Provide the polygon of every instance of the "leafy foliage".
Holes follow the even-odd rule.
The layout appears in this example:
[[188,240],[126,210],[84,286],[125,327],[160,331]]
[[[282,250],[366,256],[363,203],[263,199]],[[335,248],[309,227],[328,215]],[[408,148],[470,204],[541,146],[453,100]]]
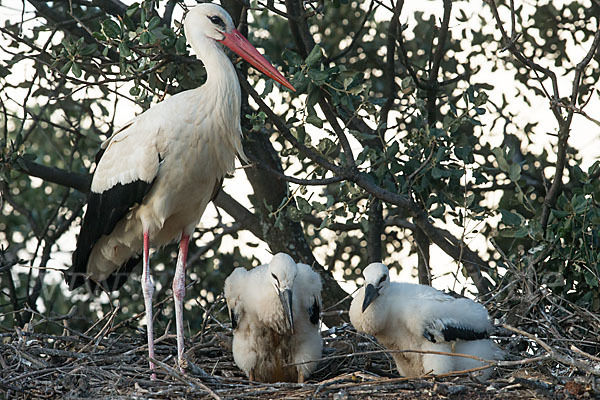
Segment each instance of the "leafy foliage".
[[[188,298],[211,303],[220,292],[224,278],[235,266],[258,265],[259,259],[239,249],[256,246],[256,240],[240,239],[239,230],[250,230],[274,252],[286,250],[303,262],[313,263],[324,277],[341,269],[346,280],[355,280],[368,262],[381,259],[398,269],[403,248],[420,257],[419,270],[438,261],[429,259],[429,249],[434,243],[455,260],[480,291],[502,288],[512,275],[534,270],[553,291],[580,305],[600,310],[598,247],[600,167],[597,161],[584,173],[577,150],[566,145],[572,116],[587,117],[583,109],[600,75],[600,62],[597,47],[599,4],[583,7],[584,1],[573,0],[558,8],[553,2],[541,1],[515,6],[514,21],[500,19],[512,42],[503,37],[495,19],[493,0],[484,8],[470,6],[471,2],[426,3],[409,15],[399,2],[334,1],[330,2],[253,2],[250,13],[237,2],[223,1],[236,20],[248,21],[248,37],[290,80],[297,90],[293,94],[238,64],[260,94],[245,88],[259,108],[244,104],[245,147],[255,167],[244,169],[253,193],[248,196],[252,209],[217,198],[217,205],[233,217],[235,222],[219,217],[211,229],[197,230],[191,248],[191,278],[198,281],[188,290]],[[184,5],[171,1],[141,1],[128,6],[118,2],[30,2],[37,18],[24,24],[15,16],[2,26],[1,107],[4,129],[1,140],[0,183],[4,200],[0,225],[2,307],[18,309],[24,304],[35,310],[65,315],[74,301],[83,328],[92,314],[107,315],[112,308],[108,298],[39,289],[58,286],[43,267],[69,265],[66,249],[81,219],[85,188],[72,183],[94,169],[96,148],[114,131],[125,103],[141,112],[166,96],[201,85],[206,78],[202,66],[189,52],[180,22]],[[175,246],[169,246],[154,255],[159,301],[169,294]],[[119,293],[119,320],[126,321],[144,308],[136,280],[132,278]],[[567,88],[578,82],[576,93],[556,96],[551,88],[552,76],[525,61],[542,65]],[[559,144],[553,136],[539,151],[531,146],[548,135],[546,120],[554,115]],[[579,58],[570,54],[576,46],[594,51],[577,77]],[[501,86],[487,80],[493,71],[509,71],[515,80]],[[547,99],[551,111],[523,121],[541,99]],[[342,297],[333,279],[325,283],[331,305]],[[1,316],[3,327],[24,323],[31,315],[20,315],[14,320]],[[566,172],[555,195],[551,187],[558,168]],[[235,250],[223,252],[231,238],[237,239]],[[191,320],[191,329],[200,330],[202,319]],[[480,249],[469,245],[477,237],[485,243]],[[502,16],[511,15],[510,5],[501,5]],[[164,302],[164,316],[170,316],[170,302]]]

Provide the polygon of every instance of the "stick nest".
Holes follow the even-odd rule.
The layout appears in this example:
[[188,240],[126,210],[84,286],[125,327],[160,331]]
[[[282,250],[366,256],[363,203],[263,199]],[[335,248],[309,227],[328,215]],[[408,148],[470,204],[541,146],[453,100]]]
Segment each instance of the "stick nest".
[[[38,333],[33,328],[0,333],[0,392],[3,398],[167,398],[280,399],[368,399],[381,398],[400,399],[441,398],[464,399],[594,398],[600,396],[600,317],[543,289],[526,292],[518,284],[497,293],[487,305],[493,315],[498,315],[496,333],[493,337],[506,352],[506,360],[495,362],[496,373],[487,383],[480,383],[469,373],[448,374],[444,376],[406,379],[398,376],[392,359],[372,337],[357,333],[346,323],[323,332],[324,354],[316,371],[306,384],[286,383],[268,384],[249,382],[233,362],[231,351],[232,333],[228,322],[218,320],[215,306],[207,310],[204,329],[194,336],[186,338],[186,358],[188,362],[185,376],[176,369],[176,343],[174,335],[166,333],[156,340],[157,380],[151,382],[148,364],[145,329],[114,323],[114,315],[108,315],[84,334],[69,329],[65,321],[65,334],[61,336]],[[344,310],[330,310],[325,314],[345,316]],[[37,313],[35,326],[42,326],[44,317]]]

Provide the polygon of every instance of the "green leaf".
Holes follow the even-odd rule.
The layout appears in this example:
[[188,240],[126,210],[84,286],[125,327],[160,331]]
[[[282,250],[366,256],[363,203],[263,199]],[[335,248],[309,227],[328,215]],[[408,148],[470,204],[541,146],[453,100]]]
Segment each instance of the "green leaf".
[[82,74],[82,71],[80,65],[77,63],[73,63],[72,67],[72,71],[75,76],[75,77],[79,78]]
[[437,179],[439,179],[443,177],[444,175],[444,171],[436,167],[434,167],[431,172],[432,178]]
[[587,284],[591,287],[598,287],[599,285],[599,281],[598,277],[589,271],[586,270],[584,273],[585,280]]
[[319,141],[317,148],[318,150],[325,155],[327,155],[335,149],[336,147],[335,143],[331,140],[327,138],[324,138]]
[[325,82],[330,75],[329,71],[323,71],[312,69],[308,71],[308,76],[311,80],[317,84],[321,84]]
[[400,151],[399,150],[399,143],[398,141],[394,141],[391,145],[386,148],[385,153],[387,157],[392,158],[398,155]]
[[125,57],[126,58],[130,56],[131,54],[131,52],[126,42],[125,43],[124,41],[119,44],[119,52],[121,57]]
[[154,16],[150,21],[148,24],[148,25],[147,29],[150,30],[154,29],[160,25],[161,21],[161,20],[158,16]]
[[92,36],[99,41],[102,41],[106,40],[106,36],[101,32],[94,32],[93,31]]
[[374,139],[378,137],[376,134],[372,134],[359,131],[355,130],[349,130],[349,133],[359,140],[370,140]]
[[72,61],[68,61],[64,66],[60,68],[60,71],[64,74],[66,75],[70,70],[73,64],[73,62]]
[[510,180],[514,182],[517,182],[521,177],[521,169],[520,165],[516,164],[511,164],[508,171]]
[[511,212],[506,210],[500,210],[500,211],[502,215],[502,222],[507,225],[510,226],[518,226],[522,224],[523,218],[520,214]]
[[445,209],[445,207],[443,206],[438,206],[430,212],[430,216],[434,217],[435,218],[439,218],[443,216]]
[[565,211],[552,209],[551,211],[552,215],[558,219],[564,218],[568,216],[569,214],[569,213]]
[[140,88],[137,86],[133,86],[129,91],[130,94],[134,96],[138,96],[140,93]]
[[0,65],[0,77],[4,78],[4,77],[8,76],[11,72],[8,68],[4,68],[6,67]]
[[345,77],[343,81],[343,88],[346,90],[354,80],[354,78],[352,77]]
[[526,226],[521,226],[523,227],[515,228],[509,228],[500,230],[500,235],[504,237],[508,237],[521,238],[526,237],[528,233],[528,230]]
[[316,104],[320,97],[320,91],[319,87],[311,84],[309,87],[308,94],[306,102],[306,106],[308,107],[312,107]]
[[319,128],[321,128],[323,127],[323,123],[322,119],[315,115],[310,115],[306,118],[306,122],[315,126]]
[[322,221],[317,230],[320,230],[327,227],[331,224],[331,222],[329,218],[329,215],[327,215]]
[[312,210],[311,206],[307,200],[301,197],[296,197],[297,208],[302,212],[305,214],[310,214]]
[[361,84],[354,86],[353,87],[349,89],[349,92],[354,95],[358,95],[359,93],[363,92],[364,88],[365,87]]
[[111,38],[113,39],[118,38],[121,34],[121,29],[118,23],[117,23],[113,20],[109,19],[105,19],[107,20],[102,21],[102,31],[107,38]]
[[306,65],[309,67],[313,67],[317,65],[320,61],[323,55],[321,47],[317,44],[313,48],[310,53],[307,57],[305,61]]
[[501,148],[495,148],[491,150],[493,151],[492,152],[495,156],[498,163],[499,168],[504,172],[508,172],[509,170],[509,166],[504,156],[504,154]]
[[287,207],[287,215],[291,220],[295,222],[301,222],[305,214],[295,207]]
[[138,9],[139,7],[139,3],[132,3],[134,4],[130,5],[126,11],[126,15],[130,17],[133,16]]
[[468,164],[473,162],[473,159],[472,150],[471,146],[465,146],[463,147],[456,147],[454,150],[455,155],[461,160],[466,163]]
[[145,45],[150,43],[151,36],[150,38],[150,33],[146,31],[145,31],[141,33],[140,38],[140,44]]
[[175,46],[176,53],[180,55],[188,53],[186,48],[187,44],[185,37],[181,36],[177,39]]
[[475,194],[474,193],[469,193],[465,199],[465,203],[466,207],[470,207],[473,202],[475,198]]
[[97,51],[97,44],[95,43],[91,43],[93,44],[89,44],[82,49],[79,53],[82,56],[89,56],[93,54]]
[[415,84],[413,79],[411,76],[407,76],[401,81],[401,85],[402,93],[405,94],[409,94],[413,92],[415,88]]

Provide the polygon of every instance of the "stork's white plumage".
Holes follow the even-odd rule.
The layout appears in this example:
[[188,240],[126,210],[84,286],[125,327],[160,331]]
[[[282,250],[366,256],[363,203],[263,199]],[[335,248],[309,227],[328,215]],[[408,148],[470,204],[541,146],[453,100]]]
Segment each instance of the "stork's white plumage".
[[225,294],[234,330],[233,347],[234,360],[250,379],[264,382],[293,381],[303,382],[316,367],[316,362],[307,362],[320,359],[322,350],[322,340],[319,331],[319,318],[321,306],[321,281],[319,275],[306,264],[296,263],[288,254],[277,253],[269,264],[265,264],[248,271],[243,268],[236,268],[225,282]]
[[[489,360],[502,359],[502,352],[491,340],[487,339],[492,328],[486,309],[480,304],[466,298],[456,298],[441,292],[429,286],[417,284],[390,282],[388,268],[382,263],[371,263],[364,271],[365,284],[352,301],[349,315],[353,326],[359,331],[375,336],[380,343],[389,349],[400,350],[418,350],[466,354]],[[452,371],[464,370],[485,365],[478,361],[469,358],[405,352],[393,354],[399,373],[407,377],[420,376],[429,373],[440,374]],[[481,378],[486,379],[491,373],[491,369],[486,369]]]
[[73,266],[65,276],[72,289],[87,281],[102,286],[108,290],[116,290],[125,282],[128,274],[140,260],[139,252],[143,250],[143,271],[142,282],[147,318],[149,355],[154,358],[152,319],[152,298],[154,287],[150,276],[149,259],[149,245],[161,246],[180,238],[180,248],[173,285],[177,326],[178,360],[181,369],[183,358],[183,299],[185,291],[185,267],[189,238],[200,219],[208,203],[217,192],[225,174],[233,169],[236,154],[243,158],[240,119],[241,93],[238,79],[234,67],[219,44],[224,44],[267,75],[289,88],[294,89],[277,70],[236,30],[229,14],[218,5],[204,3],[189,10],[184,22],[186,37],[197,56],[204,64],[207,74],[206,83],[199,88],[177,94],[156,105],[137,117],[102,144],[99,161],[93,177],[86,213],[73,257]]

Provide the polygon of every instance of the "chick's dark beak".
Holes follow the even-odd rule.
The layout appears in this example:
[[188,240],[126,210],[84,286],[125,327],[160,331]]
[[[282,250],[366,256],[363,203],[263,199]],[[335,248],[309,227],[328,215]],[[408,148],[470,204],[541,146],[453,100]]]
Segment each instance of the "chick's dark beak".
[[292,291],[289,289],[285,289],[279,293],[279,297],[282,305],[288,326],[292,333],[294,332],[294,326],[292,310]]
[[362,308],[362,312],[364,312],[368,307],[379,295],[379,293],[377,289],[371,284],[367,284],[365,288],[365,293]]

